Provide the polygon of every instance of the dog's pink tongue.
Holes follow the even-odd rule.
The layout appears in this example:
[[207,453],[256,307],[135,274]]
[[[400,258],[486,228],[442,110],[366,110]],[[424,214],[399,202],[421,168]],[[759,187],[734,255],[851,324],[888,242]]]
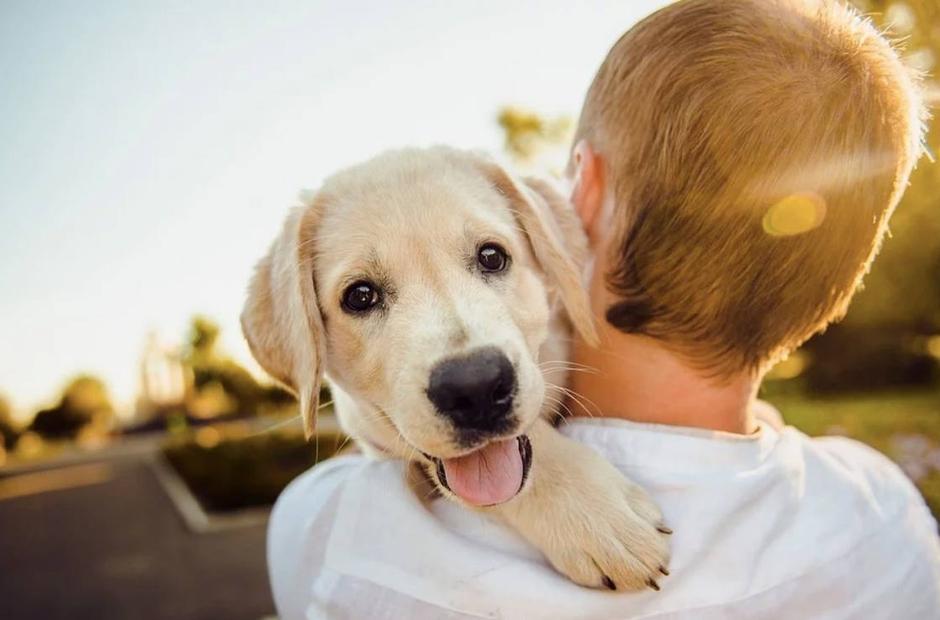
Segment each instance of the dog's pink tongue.
[[507,501],[517,494],[523,482],[523,463],[516,438],[490,443],[481,449],[465,456],[442,460],[449,488],[463,500],[473,505],[481,506],[497,504]]

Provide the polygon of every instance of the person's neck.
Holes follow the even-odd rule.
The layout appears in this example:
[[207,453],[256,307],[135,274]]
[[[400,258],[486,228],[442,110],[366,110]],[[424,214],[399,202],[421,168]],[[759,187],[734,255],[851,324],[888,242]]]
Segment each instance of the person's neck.
[[756,396],[759,379],[748,374],[742,374],[722,382],[702,375],[657,341],[647,337],[625,334],[604,323],[601,329],[601,348],[593,348],[578,340],[574,343],[571,360],[577,370],[571,372],[569,383],[574,396],[568,406],[574,415],[587,415],[625,419],[631,421],[708,429],[743,434],[753,433],[757,427],[751,405]]

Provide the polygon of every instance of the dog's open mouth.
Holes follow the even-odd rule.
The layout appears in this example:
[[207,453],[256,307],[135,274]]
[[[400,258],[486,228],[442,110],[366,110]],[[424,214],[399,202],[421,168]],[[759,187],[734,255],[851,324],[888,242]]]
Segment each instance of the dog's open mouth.
[[532,461],[532,451],[531,444],[527,436],[521,435],[514,438],[492,442],[475,451],[460,457],[446,459],[425,455],[436,465],[436,473],[441,485],[463,500],[472,505],[485,506],[500,504],[514,498],[524,486]]

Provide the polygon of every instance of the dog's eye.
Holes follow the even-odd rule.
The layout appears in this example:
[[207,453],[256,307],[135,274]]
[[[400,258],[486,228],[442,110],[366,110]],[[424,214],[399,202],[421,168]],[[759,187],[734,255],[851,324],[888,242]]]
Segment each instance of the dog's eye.
[[343,309],[350,313],[362,313],[371,309],[377,305],[380,300],[380,295],[377,289],[373,284],[363,281],[358,281],[347,287],[343,294],[342,303]]
[[478,262],[480,266],[485,273],[493,273],[500,272],[506,269],[509,259],[504,249],[495,243],[488,243],[480,247],[477,257]]

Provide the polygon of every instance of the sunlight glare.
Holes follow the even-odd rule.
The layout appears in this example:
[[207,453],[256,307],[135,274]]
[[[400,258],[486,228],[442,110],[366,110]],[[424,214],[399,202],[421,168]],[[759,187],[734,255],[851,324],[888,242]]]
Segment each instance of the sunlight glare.
[[935,358],[940,359],[940,335],[936,335],[928,338],[926,347],[929,354]]
[[805,233],[819,226],[825,217],[826,208],[824,199],[816,193],[806,192],[792,194],[779,201],[770,207],[765,214],[762,222],[764,230],[767,234],[776,237],[785,237]]

